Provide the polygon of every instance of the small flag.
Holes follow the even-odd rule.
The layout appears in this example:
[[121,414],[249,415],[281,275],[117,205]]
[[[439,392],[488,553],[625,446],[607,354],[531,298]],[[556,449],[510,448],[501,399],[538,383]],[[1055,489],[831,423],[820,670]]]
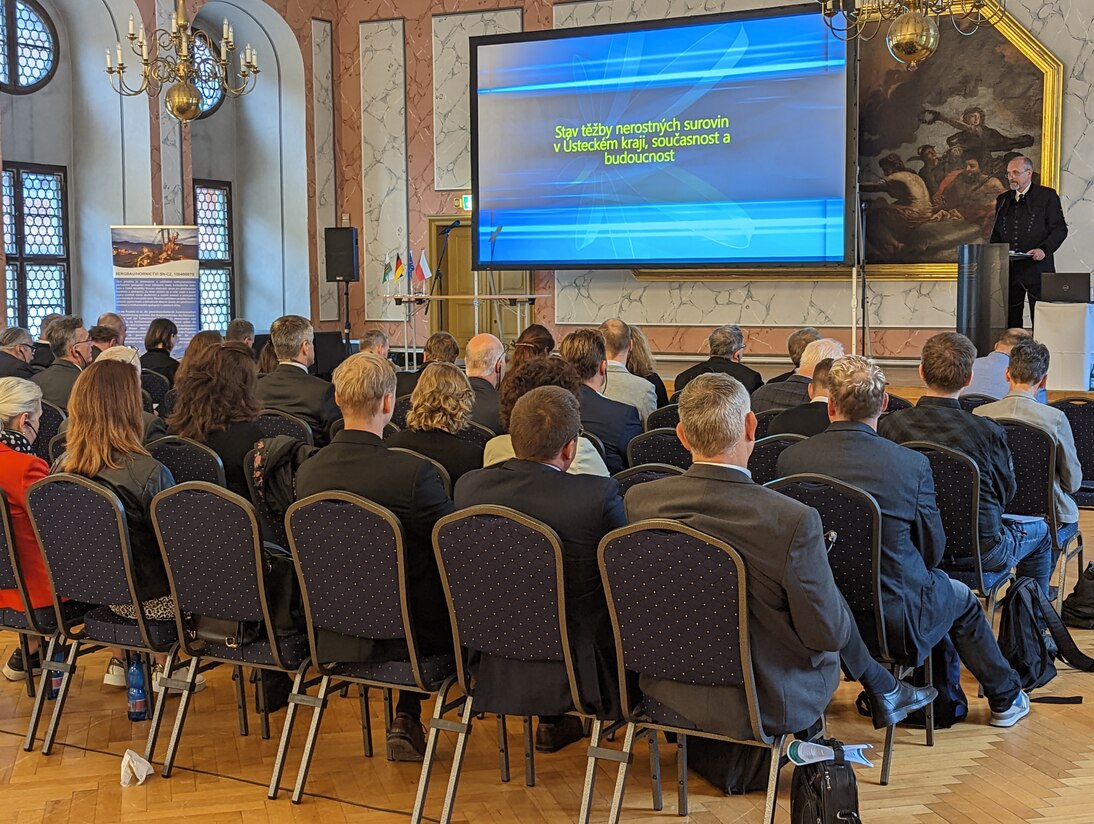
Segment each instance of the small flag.
[[398,253],[396,255],[394,270],[395,281],[401,279],[405,273],[405,268]]
[[432,273],[429,267],[424,248],[420,253],[417,274],[418,279],[423,281],[432,277]]
[[383,271],[382,282],[389,282],[393,277],[393,269],[390,257],[390,253],[387,253],[385,257],[385,263]]
[[418,279],[415,273],[415,265],[411,249],[408,250],[407,273],[410,280],[416,280]]

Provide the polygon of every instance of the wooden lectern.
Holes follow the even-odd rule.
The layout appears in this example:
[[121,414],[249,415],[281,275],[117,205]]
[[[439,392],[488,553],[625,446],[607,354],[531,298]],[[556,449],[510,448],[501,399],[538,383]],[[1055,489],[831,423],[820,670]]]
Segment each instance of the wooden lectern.
[[981,357],[988,355],[1007,326],[1009,275],[1009,246],[1001,243],[962,244],[957,247],[958,271],[956,310],[956,330],[971,339]]

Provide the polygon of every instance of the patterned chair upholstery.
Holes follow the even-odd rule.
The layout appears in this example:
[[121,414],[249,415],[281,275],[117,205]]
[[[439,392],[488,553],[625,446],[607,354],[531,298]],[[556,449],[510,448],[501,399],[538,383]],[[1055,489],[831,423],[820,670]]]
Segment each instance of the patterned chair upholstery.
[[191,481],[202,481],[221,486],[225,485],[225,473],[222,460],[216,452],[204,445],[188,439],[174,436],[167,436],[153,443],[149,448],[151,455],[170,470],[176,483],[183,483]]
[[[414,581],[408,578],[402,525],[389,510],[357,496],[342,491],[317,494],[294,503],[286,515],[290,546],[299,574],[313,665],[321,677],[318,694],[314,699],[306,695],[307,685],[298,677],[289,705],[268,797],[275,798],[298,704],[313,706],[313,717],[292,797],[298,803],[304,789],[327,696],[351,681],[365,688],[407,688],[438,695],[433,718],[439,721],[455,678],[456,661],[451,653],[426,657],[420,656],[410,625],[409,600]],[[317,654],[317,633],[320,629],[349,636],[384,641],[405,640],[408,659],[377,664],[325,662]],[[419,795],[412,820],[419,823],[438,741],[437,730],[431,728],[421,773]],[[362,718],[365,725],[366,755],[371,755],[371,731],[363,691]],[[457,749],[456,771],[463,749]]]
[[679,422],[679,411],[678,404],[674,403],[657,409],[649,415],[646,421],[646,429],[647,431],[659,428],[674,428]]
[[51,462],[49,450],[52,439],[58,434],[61,424],[66,418],[65,412],[58,407],[44,400],[41,402],[42,412],[38,433],[34,446],[36,454],[44,460]]
[[411,407],[411,395],[404,395],[396,398],[395,402],[391,422],[397,426],[400,430],[406,428],[406,419]]
[[149,370],[142,370],[141,375],[141,386],[144,391],[148,392],[155,407],[159,407],[164,401],[171,387],[169,380],[160,373]]
[[473,421],[469,421],[464,429],[457,433],[458,438],[484,447],[497,434],[485,426]]
[[999,400],[986,395],[975,393],[959,396],[959,403],[962,409],[966,411],[971,412],[976,408],[985,404]]
[[309,445],[313,445],[314,441],[312,432],[308,424],[293,415],[270,409],[266,409],[263,413],[256,418],[255,422],[264,437],[273,437],[279,435],[286,435],[297,439]]
[[[49,754],[83,646],[98,643],[120,646],[142,655],[145,663],[145,680],[150,708],[159,704],[153,699],[149,653],[175,653],[177,638],[175,622],[147,620],[137,593],[130,586],[134,564],[125,514],[119,499],[109,490],[84,478],[64,473],[50,476],[34,484],[27,493],[27,507],[53,585],[56,617],[61,635],[52,638],[42,661],[42,686],[37,695],[24,748],[30,752],[41,715],[46,680],[55,671],[64,673],[42,747],[43,754]],[[82,630],[76,631],[66,620],[60,604],[66,599],[94,606],[85,613]],[[132,605],[136,619],[121,618],[105,605]],[[54,662],[54,653],[61,649],[61,637],[70,644],[64,662]],[[155,721],[149,739],[154,742],[156,732]]]
[[47,462],[53,465],[65,453],[67,446],[67,433],[59,433],[50,440],[49,444]]
[[[181,690],[182,694],[163,767],[164,778],[170,775],[181,739],[199,667],[224,662],[237,667],[237,676],[242,678],[242,664],[284,672],[295,672],[307,658],[304,634],[280,634],[267,617],[277,605],[268,603],[266,577],[269,561],[265,556],[258,523],[251,503],[211,482],[193,481],[176,485],[157,495],[152,504],[152,519],[165,561],[175,603],[176,622],[183,650],[191,657],[184,679],[164,679],[167,684]],[[261,626],[259,640],[252,644],[206,643],[193,634],[195,615],[239,625],[246,622]],[[268,718],[263,719],[263,737],[268,737]],[[170,654],[165,671],[170,672],[174,653]],[[241,732],[246,729],[244,714]],[[162,701],[156,714],[163,712]]]
[[748,468],[752,474],[752,478],[756,483],[765,484],[779,477],[777,470],[777,460],[784,449],[797,441],[804,440],[805,436],[794,434],[783,434],[764,437],[756,441],[751,455],[748,462]]
[[782,409],[773,409],[765,411],[756,414],[757,426],[755,436],[757,440],[761,440],[767,437],[767,433],[774,418],[784,410]]
[[889,394],[889,401],[887,407],[887,411],[892,412],[910,408],[914,406],[914,404],[908,400],[900,396],[892,394]]
[[651,429],[633,438],[628,445],[627,450],[628,465],[633,466],[650,463],[659,463],[673,465],[685,470],[691,466],[692,461],[691,454],[683,446],[676,434],[675,429],[669,428]]
[[683,474],[684,470],[676,466],[666,464],[650,463],[624,469],[612,476],[618,482],[620,495],[623,496],[633,486],[671,476]]
[[1094,509],[1094,404],[1086,397],[1068,397],[1049,404],[1062,411],[1067,418],[1072,429],[1078,458],[1083,470],[1083,487],[1074,496],[1080,508]]
[[[764,822],[773,822],[781,751],[787,736],[766,734],[757,705],[749,643],[746,568],[739,554],[731,546],[671,520],[641,521],[609,533],[599,545],[599,562],[616,639],[623,707],[635,707],[638,696],[630,696],[625,671],[691,684],[741,689],[749,716],[741,721],[743,735],[735,739],[705,731],[654,700],[643,700],[629,716],[623,755],[630,756],[636,734],[661,730],[677,733],[680,748],[688,735],[743,743],[772,751]],[[686,750],[679,749],[679,815],[687,815]],[[610,821],[616,821],[626,781],[626,761],[619,771]],[[600,724],[594,726],[591,755],[599,744]],[[586,797],[591,794],[593,769],[587,770]],[[688,609],[679,609],[681,593],[686,593]]]
[[164,396],[163,400],[159,405],[157,412],[159,416],[165,419],[169,417],[173,412],[177,401],[177,389],[171,388]]

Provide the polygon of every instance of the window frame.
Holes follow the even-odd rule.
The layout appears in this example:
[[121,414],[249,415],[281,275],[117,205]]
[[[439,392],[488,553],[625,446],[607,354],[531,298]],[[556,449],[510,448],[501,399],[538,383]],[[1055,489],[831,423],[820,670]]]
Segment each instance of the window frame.
[[[5,266],[15,265],[19,268],[17,273],[18,293],[17,297],[19,317],[14,319],[7,317],[7,325],[29,326],[26,265],[45,264],[62,265],[64,272],[64,314],[71,314],[72,298],[71,234],[68,192],[68,167],[34,163],[24,163],[4,160],[2,164],[2,170],[15,172],[15,184],[13,188],[12,224],[16,253],[12,255],[5,253]],[[25,228],[22,177],[23,173],[56,175],[60,177],[61,236],[65,251],[63,256],[25,255]],[[5,309],[6,313],[6,274],[5,270]],[[2,248],[2,235],[0,235],[0,248]]]
[[[9,82],[0,83],[0,92],[13,95],[27,95],[41,90],[52,80],[58,69],[61,58],[61,46],[56,26],[46,10],[35,0],[3,0],[2,12],[5,18],[8,42],[6,54],[0,55],[0,59],[6,60]],[[30,86],[20,86],[17,81],[18,75],[18,34],[16,26],[16,2],[20,2],[27,6],[40,17],[47,29],[53,42],[53,60],[49,70],[43,78]]]
[[[220,97],[216,104],[206,111],[198,115],[194,120],[201,120],[209,117],[218,112],[224,103],[227,95],[222,87]],[[213,60],[217,60],[219,53],[219,41],[215,38],[206,30],[202,27],[201,31],[205,34],[209,41],[211,50],[211,56]],[[195,186],[197,185],[195,180]]]
[[[192,183],[193,187],[193,208],[194,225],[199,227],[199,278],[201,269],[227,269],[229,273],[228,278],[229,289],[228,312],[229,321],[236,316],[237,271],[235,261],[234,224],[234,201],[232,181],[202,178],[194,178]],[[198,192],[201,188],[223,190],[226,194],[226,218],[228,249],[229,259],[201,259],[200,238],[200,224],[198,220]],[[201,313],[200,297],[201,293],[199,280],[199,317]]]

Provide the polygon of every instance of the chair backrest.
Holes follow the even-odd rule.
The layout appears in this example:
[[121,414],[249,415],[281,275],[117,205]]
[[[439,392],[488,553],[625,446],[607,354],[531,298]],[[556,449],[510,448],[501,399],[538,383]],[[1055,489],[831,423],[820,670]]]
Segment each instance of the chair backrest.
[[225,486],[225,472],[221,458],[217,453],[208,447],[192,440],[175,436],[167,436],[156,441],[149,446],[149,451],[154,458],[170,470],[175,481],[180,484],[191,481],[204,481],[221,487]]
[[589,441],[603,460],[606,460],[606,449],[602,440],[596,435],[586,430],[582,429],[579,436]]
[[624,495],[633,486],[671,476],[683,474],[684,470],[679,467],[668,464],[650,463],[624,469],[612,476],[619,484],[620,495]]
[[256,418],[255,422],[264,437],[273,437],[279,435],[287,435],[310,445],[314,444],[312,430],[306,422],[290,414],[271,409],[267,409]]
[[781,413],[785,409],[771,409],[756,414],[757,426],[755,436],[758,441],[766,437],[771,424],[775,417]]
[[755,483],[764,484],[779,477],[777,470],[777,460],[784,449],[794,443],[806,439],[802,434],[784,434],[768,436],[756,441],[751,455],[748,462],[748,467]]
[[39,423],[38,435],[35,441],[35,454],[47,461],[51,461],[49,449],[52,439],[58,434],[61,424],[66,418],[66,414],[58,407],[47,401],[41,401],[42,413]]
[[985,404],[994,402],[998,399],[986,395],[975,393],[971,393],[966,395],[961,395],[958,400],[962,409],[969,412],[976,408]]
[[52,465],[57,461],[66,450],[67,446],[67,432],[63,432],[55,435],[49,442],[47,461]]
[[647,431],[659,428],[674,428],[679,422],[679,409],[678,404],[674,403],[654,410],[647,418],[645,427]]
[[261,532],[265,539],[285,548],[288,543],[288,539],[284,523],[271,515],[267,508],[261,501],[255,485],[255,450],[251,449],[245,456],[243,464],[249,495],[261,528]]
[[496,434],[487,427],[474,421],[468,421],[467,426],[456,434],[458,438],[484,447]]
[[936,491],[937,502],[946,538],[946,560],[949,564],[958,559],[975,559],[979,571],[979,503],[980,473],[976,462],[963,452],[939,444],[923,441],[908,441],[904,446],[924,454],[930,462]]
[[171,388],[170,381],[160,373],[145,369],[141,371],[141,386],[143,390],[148,392],[154,405],[158,406],[162,404],[168,392]]
[[[742,688],[746,693],[755,740],[768,741],[759,719],[749,645],[746,568],[739,554],[730,545],[671,520],[646,520],[610,532],[599,544],[598,559],[615,637],[624,711],[629,712],[637,703],[628,691],[627,670],[683,683]],[[686,598],[686,608],[681,609],[681,597]]]
[[444,466],[438,461],[430,457],[410,449],[401,447],[389,447],[389,451],[396,451],[412,455],[420,459],[425,460],[432,464],[440,476],[446,493],[450,499],[452,495],[452,484],[450,475]]
[[800,473],[769,482],[767,486],[818,511],[826,537],[835,532],[835,539],[828,557],[834,580],[862,628],[869,623],[868,616],[873,616],[874,636],[862,635],[868,646],[882,662],[891,661],[883,621],[883,603],[880,581],[881,539],[881,513],[877,502],[869,493],[831,477]]
[[11,526],[10,511],[5,493],[0,489],[0,545],[0,590],[16,590],[25,608],[23,612],[25,625],[16,627],[42,634],[52,631],[39,624],[34,609],[30,608],[30,603],[20,560]]
[[406,429],[406,419],[411,407],[411,395],[407,394],[396,398],[392,415],[391,422],[401,429]]
[[911,408],[915,405],[899,395],[889,394],[889,401],[887,407],[887,411],[896,411]]
[[165,393],[163,401],[159,405],[156,411],[159,416],[165,419],[169,417],[173,412],[177,402],[177,389],[171,388]]
[[1005,513],[1023,515],[1039,515],[1049,518],[1050,527],[1055,531],[1055,509],[1053,503],[1053,483],[1055,475],[1056,457],[1055,441],[1049,433],[1018,420],[1000,418],[995,421],[1004,427],[1010,449],[1017,488],[1016,494],[1005,508]]
[[[441,518],[434,527],[433,544],[452,622],[454,646],[523,661],[565,662],[575,708],[581,708],[570,652],[565,610],[562,546],[557,534],[546,525],[506,507],[484,505],[471,507]],[[461,683],[471,686],[460,662]]]
[[674,428],[659,428],[642,433],[634,437],[629,443],[627,449],[628,465],[633,466],[649,463],[661,463],[673,465],[685,470],[691,466],[692,461],[691,454],[683,446],[678,437]]
[[1078,459],[1083,471],[1083,478],[1094,481],[1094,404],[1090,399],[1082,397],[1069,397],[1052,402],[1050,406],[1061,410],[1067,418],[1072,429]]
[[314,662],[322,669],[324,664],[315,650],[316,630],[320,628],[352,637],[377,640],[406,639],[416,680],[422,687],[419,661],[408,608],[409,590],[415,584],[407,578],[404,530],[397,517],[384,507],[350,493],[331,491],[310,496],[293,504],[285,515],[289,541],[300,581]]
[[328,430],[328,441],[332,440],[339,433],[344,430],[345,426],[344,418],[338,418],[329,425]]
[[384,438],[396,432],[401,431],[400,427],[389,421],[384,427],[383,434]]
[[152,396],[145,390],[142,387],[141,394],[143,411],[149,414],[153,414],[157,411],[152,400]]

